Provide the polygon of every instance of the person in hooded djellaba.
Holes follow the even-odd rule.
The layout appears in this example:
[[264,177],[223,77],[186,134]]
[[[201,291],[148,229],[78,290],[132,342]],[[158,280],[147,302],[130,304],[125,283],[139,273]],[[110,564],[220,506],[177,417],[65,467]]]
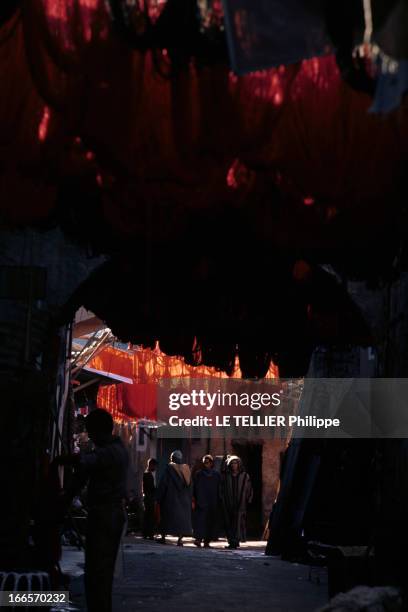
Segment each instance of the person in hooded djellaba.
[[182,540],[183,536],[191,536],[192,532],[191,512],[192,508],[192,491],[191,472],[189,466],[183,463],[183,457],[180,450],[176,450],[171,454],[169,463],[161,479],[157,490],[156,499],[160,506],[160,519],[159,532],[161,535],[161,542],[166,543],[166,535],[178,536],[177,546],[183,546]]
[[232,455],[227,458],[225,471],[221,477],[221,500],[226,534],[228,541],[228,546],[225,548],[234,549],[239,547],[241,541],[246,541],[246,515],[247,505],[252,502],[253,494],[253,490],[249,475],[245,472],[241,460],[237,455]]

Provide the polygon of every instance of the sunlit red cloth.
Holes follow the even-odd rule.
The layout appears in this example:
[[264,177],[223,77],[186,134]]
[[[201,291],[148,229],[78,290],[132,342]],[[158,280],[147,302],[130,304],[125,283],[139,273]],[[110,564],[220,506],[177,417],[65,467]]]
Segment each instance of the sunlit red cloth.
[[124,384],[104,386],[99,388],[97,400],[99,407],[109,411],[116,420],[137,420],[141,419],[152,420],[157,420],[157,386],[155,383],[145,384],[138,384],[136,383],[132,385]]
[[[97,399],[99,407],[106,409],[117,419],[124,418],[157,420],[157,385],[163,378],[180,377],[187,379],[206,378],[227,378],[226,374],[205,366],[194,367],[187,365],[182,359],[167,356],[158,349],[152,350],[145,350],[125,351],[109,346],[99,353],[88,365],[93,368],[107,372],[127,377],[133,379],[133,385],[123,384],[104,386],[100,386]],[[265,378],[276,378],[278,374],[278,368],[272,364]],[[241,374],[238,362],[233,377],[240,378]]]

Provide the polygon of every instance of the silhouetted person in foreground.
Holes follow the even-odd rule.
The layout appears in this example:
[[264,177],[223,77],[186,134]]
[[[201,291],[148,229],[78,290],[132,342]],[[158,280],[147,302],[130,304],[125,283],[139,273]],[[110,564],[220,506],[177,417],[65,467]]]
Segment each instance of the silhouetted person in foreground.
[[155,473],[157,466],[157,462],[155,458],[150,458],[147,464],[147,468],[143,475],[143,495],[144,509],[143,528],[142,533],[144,538],[154,539],[155,527],[156,526],[155,515],[156,488],[155,481]]
[[246,512],[247,504],[252,501],[253,491],[249,476],[244,470],[240,458],[234,455],[228,457],[226,470],[222,476],[221,483],[221,497],[226,533],[228,541],[227,548],[234,549],[238,548],[241,541],[246,540]]
[[210,455],[205,455],[202,460],[202,464],[203,468],[195,473],[194,480],[193,494],[194,498],[193,525],[193,531],[195,539],[194,544],[199,547],[204,539],[204,548],[210,547],[210,541],[218,538],[220,495],[220,473],[213,469],[213,457]]
[[160,526],[159,530],[162,535],[161,542],[165,544],[165,536],[168,534],[178,536],[177,546],[183,546],[182,539],[183,536],[190,536],[192,531],[191,518],[191,503],[192,499],[191,492],[191,472],[189,466],[181,462],[183,458],[181,451],[177,450],[171,454],[170,461],[159,483],[157,494],[157,500],[160,505]]
[[128,453],[120,438],[112,435],[113,419],[109,413],[101,409],[95,409],[86,418],[85,423],[88,434],[95,446],[94,451],[66,458],[62,456],[58,461],[63,464],[70,463],[77,466],[82,482],[88,481],[88,512],[85,555],[85,587],[88,612],[112,612],[112,586],[115,563],[126,518],[124,507],[126,495],[126,485],[128,462]]

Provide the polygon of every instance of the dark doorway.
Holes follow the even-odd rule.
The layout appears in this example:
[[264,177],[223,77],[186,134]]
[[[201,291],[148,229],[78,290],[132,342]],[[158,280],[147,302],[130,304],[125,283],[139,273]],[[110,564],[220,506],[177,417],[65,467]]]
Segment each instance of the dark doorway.
[[262,451],[263,447],[261,443],[233,442],[232,446],[235,454],[241,458],[245,471],[247,471],[251,479],[254,493],[252,503],[248,506],[247,513],[247,537],[250,539],[260,539],[263,533],[262,516]]

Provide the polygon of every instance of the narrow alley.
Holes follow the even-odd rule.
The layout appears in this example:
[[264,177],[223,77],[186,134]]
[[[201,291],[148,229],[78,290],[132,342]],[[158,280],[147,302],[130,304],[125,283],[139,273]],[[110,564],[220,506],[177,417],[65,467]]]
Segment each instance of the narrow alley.
[[[223,539],[213,544],[211,549],[197,549],[188,537],[183,548],[175,546],[176,538],[170,538],[167,545],[128,536],[123,547],[121,563],[115,582],[113,597],[113,612],[123,610],[159,612],[224,612],[235,609],[241,612],[265,611],[272,612],[314,612],[327,602],[327,581],[326,570],[322,568],[310,568],[304,565],[285,562],[276,557],[264,556],[264,542],[250,542],[243,544],[239,550],[230,551],[223,549],[226,543]],[[85,610],[82,571],[84,554],[71,548],[65,548],[63,558],[63,569],[71,575],[71,588],[73,596],[73,604],[77,610]]]

